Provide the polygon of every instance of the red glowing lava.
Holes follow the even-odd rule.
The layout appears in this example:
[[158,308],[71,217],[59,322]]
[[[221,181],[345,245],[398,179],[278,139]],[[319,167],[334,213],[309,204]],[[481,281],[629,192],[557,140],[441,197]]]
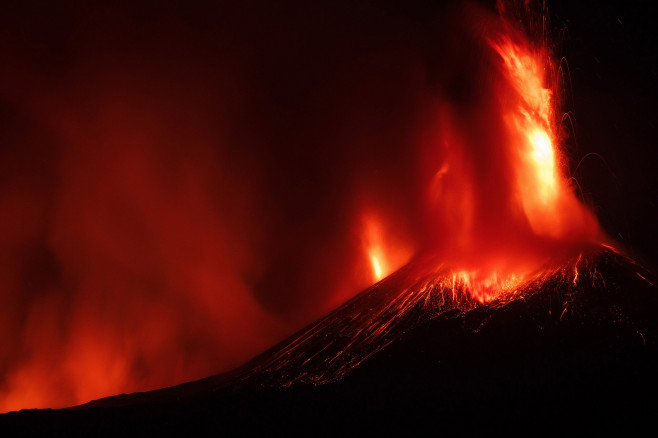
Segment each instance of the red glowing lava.
[[563,161],[560,152],[556,149],[557,139],[554,123],[555,117],[551,91],[543,86],[545,73],[550,67],[543,48],[534,48],[526,43],[516,43],[508,36],[502,36],[490,43],[504,62],[505,73],[516,95],[510,97],[509,108],[504,117],[512,140],[518,147],[517,164],[517,173],[519,193],[523,210],[534,232],[539,235],[543,235],[558,239],[574,235],[593,239],[597,237],[598,229],[597,223],[587,209],[582,206],[575,197],[573,187],[569,187],[559,164]]
[[372,271],[372,275],[370,281],[374,283],[379,281],[408,262],[413,253],[410,249],[401,242],[392,239],[390,234],[386,233],[386,229],[380,219],[373,212],[363,215],[363,250],[369,261]]
[[440,103],[439,136],[431,143],[437,150],[429,153],[437,163],[431,185],[430,202],[437,225],[436,246],[441,249],[439,259],[452,265],[454,279],[464,284],[478,301],[486,302],[514,289],[531,275],[574,257],[586,245],[602,242],[602,234],[594,215],[577,199],[566,175],[566,161],[560,148],[553,89],[546,88],[553,69],[546,48],[529,41],[506,21],[504,27],[486,36],[494,72],[491,89],[466,113],[448,100]]

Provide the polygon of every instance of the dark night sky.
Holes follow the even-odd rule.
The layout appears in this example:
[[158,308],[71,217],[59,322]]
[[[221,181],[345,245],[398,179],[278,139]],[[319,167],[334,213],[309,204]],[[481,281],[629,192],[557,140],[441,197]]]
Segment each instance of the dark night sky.
[[606,163],[597,158],[588,158],[581,165],[577,176],[585,192],[590,192],[598,218],[610,234],[618,238],[648,263],[655,264],[658,256],[656,245],[658,241],[655,223],[658,216],[658,178],[655,170],[658,159],[656,131],[658,116],[658,93],[657,34],[650,2],[563,2],[548,2],[554,26],[566,27],[563,38],[563,54],[569,63],[573,86],[573,106],[578,144],[571,153],[572,162],[590,152],[600,153]]

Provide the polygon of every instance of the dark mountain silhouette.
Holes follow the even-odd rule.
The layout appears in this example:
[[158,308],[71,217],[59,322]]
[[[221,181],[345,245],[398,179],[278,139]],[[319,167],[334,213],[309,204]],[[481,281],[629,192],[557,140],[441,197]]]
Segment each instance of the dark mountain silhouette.
[[455,286],[444,268],[426,269],[436,264],[422,257],[365,291],[315,323],[232,372],[165,389],[106,398],[72,408],[60,410],[25,410],[0,416],[0,427],[31,432],[90,433],[97,431],[112,433],[157,432],[229,432],[289,430],[312,434],[407,431],[430,427],[436,432],[525,428],[534,433],[582,430],[629,430],[650,423],[657,404],[658,291],[649,273],[630,259],[605,247],[594,248],[555,269],[544,271],[506,297],[483,305],[471,300],[463,288]]

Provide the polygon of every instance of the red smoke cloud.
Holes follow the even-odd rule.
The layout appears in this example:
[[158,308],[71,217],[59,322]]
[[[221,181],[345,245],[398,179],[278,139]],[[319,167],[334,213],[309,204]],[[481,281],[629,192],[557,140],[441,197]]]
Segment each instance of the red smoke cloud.
[[[231,369],[373,282],[370,261],[363,245],[363,211],[367,202],[404,241],[412,224],[398,224],[402,214],[391,212],[403,204],[407,169],[399,169],[400,161],[412,162],[401,147],[410,135],[414,103],[419,96],[413,52],[407,55],[408,39],[387,11],[363,10],[345,22],[342,7],[244,5],[200,7],[141,3],[137,5],[94,6],[85,4],[16,9],[5,17],[0,80],[3,119],[0,193],[1,225],[0,411],[31,407],[61,407],[108,395],[169,385]],[[396,32],[384,46],[379,35],[392,28]],[[371,11],[379,16],[369,24]]]

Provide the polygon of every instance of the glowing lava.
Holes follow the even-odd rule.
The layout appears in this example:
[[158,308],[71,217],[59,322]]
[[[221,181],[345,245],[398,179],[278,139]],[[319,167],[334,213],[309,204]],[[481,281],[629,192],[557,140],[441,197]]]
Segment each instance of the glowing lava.
[[373,273],[376,280],[380,280],[384,277],[382,269],[381,264],[379,261],[379,256],[377,255],[377,251],[378,250],[374,249],[369,252],[369,254],[373,269]]
[[453,282],[462,284],[478,302],[487,302],[513,290],[527,278],[541,270],[555,267],[578,254],[579,248],[601,242],[601,232],[595,217],[579,201],[565,176],[564,159],[558,147],[558,130],[555,114],[554,90],[547,87],[552,69],[547,50],[530,42],[508,21],[504,20],[504,27],[488,34],[485,48],[491,52],[492,71],[498,74],[477,78],[490,84],[477,97],[477,104],[466,110],[460,101],[445,99],[439,110],[439,135],[434,144],[437,163],[430,185],[430,203],[437,229],[435,241],[441,263],[450,263],[453,271]]
[[364,244],[372,269],[372,273],[374,281],[379,281],[386,275],[390,273],[384,264],[384,255],[382,245],[382,232],[380,224],[372,217],[366,217],[364,220],[365,235]]
[[362,238],[364,254],[367,256],[371,270],[371,283],[379,281],[409,261],[412,253],[408,247],[400,242],[394,242],[386,234],[384,225],[377,215],[371,212],[363,215],[362,220],[363,237]]
[[522,284],[525,279],[525,275],[515,274],[502,274],[498,272],[494,272],[483,278],[478,272],[474,271],[469,272],[465,271],[454,272],[452,278],[452,290],[453,296],[457,287],[468,290],[472,297],[481,303],[495,299],[504,294],[515,292],[517,287]]

